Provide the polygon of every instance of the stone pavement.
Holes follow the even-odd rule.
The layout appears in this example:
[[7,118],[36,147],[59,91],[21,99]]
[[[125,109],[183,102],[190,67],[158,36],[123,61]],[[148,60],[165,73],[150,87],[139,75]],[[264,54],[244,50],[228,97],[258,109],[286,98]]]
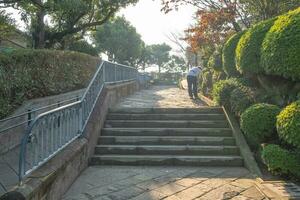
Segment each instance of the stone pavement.
[[94,167],[90,167],[81,175],[64,196],[63,200],[152,200],[157,200],[161,199],[170,200],[190,200],[194,199],[205,200],[230,199],[235,200],[260,200],[267,199],[258,191],[254,185],[255,180],[245,168],[225,168],[203,167],[143,167],[121,166],[98,166]]
[[[242,200],[260,200],[267,199],[254,185],[255,180],[246,168],[225,167],[221,168],[209,167],[182,167],[166,166],[162,167],[122,166],[94,166],[88,168],[76,181],[65,195],[62,200],[137,200],[157,200],[161,199],[172,200],[190,200],[194,199],[209,200],[225,199]],[[117,108],[158,107],[174,108],[179,107],[193,107],[204,106],[204,103],[199,100],[190,100],[187,91],[181,90],[176,87],[168,86],[154,86],[149,89],[141,91],[125,99],[115,107]]]
[[142,107],[150,108],[154,107],[171,108],[190,108],[202,106],[206,105],[200,100],[192,100],[190,99],[186,90],[181,90],[175,86],[153,86],[149,88],[151,89],[146,89],[138,92],[131,96],[126,98],[115,107],[118,108],[129,108],[127,107],[138,108]]

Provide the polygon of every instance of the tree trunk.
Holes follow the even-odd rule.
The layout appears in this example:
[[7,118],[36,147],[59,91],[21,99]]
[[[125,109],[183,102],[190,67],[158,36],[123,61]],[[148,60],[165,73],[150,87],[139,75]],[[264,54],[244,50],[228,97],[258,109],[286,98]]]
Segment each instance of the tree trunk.
[[45,26],[44,19],[46,14],[45,10],[41,8],[39,11],[36,15],[36,24],[34,26],[33,38],[34,40],[34,48],[39,49],[45,48]]

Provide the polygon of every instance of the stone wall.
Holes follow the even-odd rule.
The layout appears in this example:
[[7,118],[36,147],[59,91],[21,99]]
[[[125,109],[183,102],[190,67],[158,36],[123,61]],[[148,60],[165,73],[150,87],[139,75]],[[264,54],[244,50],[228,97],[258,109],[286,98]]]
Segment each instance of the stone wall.
[[94,152],[95,146],[105,120],[105,118],[109,108],[113,106],[123,97],[130,95],[139,89],[139,85],[134,81],[116,85],[109,85],[105,87],[97,102],[94,110],[84,132],[84,136],[76,140],[48,162],[30,175],[30,178],[24,179],[22,186],[14,187],[14,191],[20,192],[27,200],[57,200],[61,198],[77,177],[88,165],[89,159]]

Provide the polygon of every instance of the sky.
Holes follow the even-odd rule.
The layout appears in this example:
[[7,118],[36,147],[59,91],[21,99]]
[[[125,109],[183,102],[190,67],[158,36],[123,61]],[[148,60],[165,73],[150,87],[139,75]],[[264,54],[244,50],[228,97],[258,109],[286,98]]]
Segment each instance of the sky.
[[161,43],[165,42],[171,46],[175,49],[177,49],[176,45],[169,40],[167,36],[171,33],[181,33],[190,26],[193,22],[193,16],[196,11],[194,7],[190,6],[184,6],[180,7],[178,11],[173,11],[167,14],[160,11],[162,7],[160,0],[140,0],[136,5],[127,7],[127,8],[121,10],[117,15],[124,15],[127,20],[136,28],[138,33],[141,34],[143,41],[148,45]]

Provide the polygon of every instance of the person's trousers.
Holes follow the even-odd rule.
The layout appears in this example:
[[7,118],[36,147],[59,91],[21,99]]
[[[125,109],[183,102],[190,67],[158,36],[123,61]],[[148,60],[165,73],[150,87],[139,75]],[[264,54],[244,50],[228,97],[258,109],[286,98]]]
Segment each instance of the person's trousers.
[[197,91],[198,93],[197,88],[197,77],[193,76],[187,76],[188,90],[190,98],[191,97],[193,97],[193,94],[196,98],[198,96]]

